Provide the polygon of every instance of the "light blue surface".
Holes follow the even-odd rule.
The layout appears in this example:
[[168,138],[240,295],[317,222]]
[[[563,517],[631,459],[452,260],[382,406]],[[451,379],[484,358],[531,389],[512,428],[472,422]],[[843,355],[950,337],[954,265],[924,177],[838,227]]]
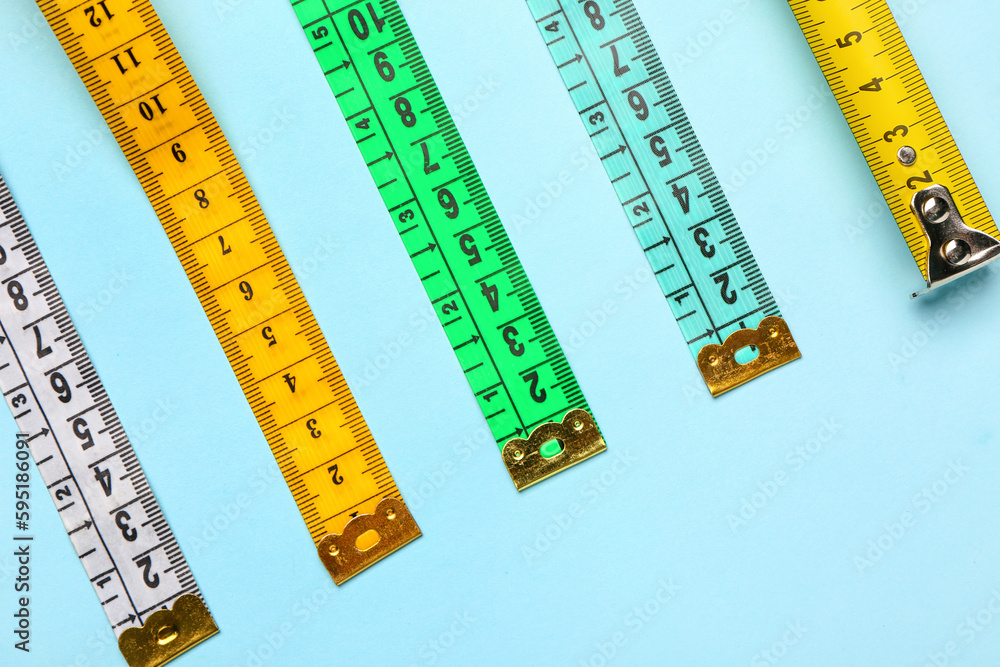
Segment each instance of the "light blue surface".
[[[988,272],[915,302],[907,296],[923,283],[785,2],[774,0],[635,1],[803,353],[803,359],[717,400],[709,398],[523,1],[402,0],[401,5],[607,438],[609,452],[517,495],[479,412],[286,0],[159,0],[154,3],[235,149],[422,530],[424,537],[339,589],[330,581],[210,328],[139,185],[32,0],[7,0],[0,5],[0,168],[27,219],[222,631],[176,665],[668,664],[673,665],[987,665],[1000,653],[1000,567],[1000,496],[996,404],[1000,279]],[[10,455],[0,469],[0,663],[7,665],[122,665],[104,617],[41,484],[35,487],[32,654],[12,649],[13,420],[1,410]],[[1000,104],[1000,52],[996,47],[997,6],[984,0],[905,0],[891,4],[987,201],[1000,207],[995,110]]]

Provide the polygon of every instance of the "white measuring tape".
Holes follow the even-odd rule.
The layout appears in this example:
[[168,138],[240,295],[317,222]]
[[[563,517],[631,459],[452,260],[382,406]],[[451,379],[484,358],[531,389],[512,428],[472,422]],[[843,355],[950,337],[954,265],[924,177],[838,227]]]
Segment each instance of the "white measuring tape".
[[0,389],[27,445],[70,538],[130,665],[160,665],[217,632],[191,571],[156,500],[108,396],[84,348],[41,255],[4,182],[0,176]]

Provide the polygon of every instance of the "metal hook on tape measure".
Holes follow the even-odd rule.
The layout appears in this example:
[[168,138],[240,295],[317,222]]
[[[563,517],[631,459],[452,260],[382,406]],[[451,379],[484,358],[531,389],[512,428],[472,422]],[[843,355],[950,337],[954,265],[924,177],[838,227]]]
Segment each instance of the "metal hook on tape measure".
[[911,208],[915,214],[930,245],[927,258],[927,288],[912,295],[916,297],[932,289],[982,267],[1000,257],[1000,241],[989,235],[966,225],[949,190],[945,186],[934,184],[916,193],[911,200]]

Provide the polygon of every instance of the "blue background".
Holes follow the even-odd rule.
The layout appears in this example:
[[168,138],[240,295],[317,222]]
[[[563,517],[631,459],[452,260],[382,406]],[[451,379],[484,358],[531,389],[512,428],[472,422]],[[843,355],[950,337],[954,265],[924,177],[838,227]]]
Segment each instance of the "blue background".
[[[915,301],[908,298],[923,282],[786,3],[765,0],[635,1],[804,355],[803,359],[716,400],[709,396],[641,253],[522,0],[401,0],[406,15],[606,437],[608,452],[521,494],[516,493],[287,0],[157,0],[156,7],[233,145],[425,536],[339,589],[327,575],[230,369],[146,198],[81,83],[31,0],[4,0],[0,9],[0,163],[222,631],[178,665],[392,664],[985,665],[1000,653],[1000,569],[1000,462],[995,411],[1000,278],[988,271]],[[996,4],[980,0],[894,0],[891,5],[987,201],[1000,206],[1000,133],[994,131],[1000,91]],[[121,665],[111,631],[40,483],[35,484],[32,654],[12,649],[13,546],[0,548],[0,663],[15,665]],[[0,522],[12,533],[14,457],[0,462]],[[1,429],[13,444],[15,425],[4,410]]]

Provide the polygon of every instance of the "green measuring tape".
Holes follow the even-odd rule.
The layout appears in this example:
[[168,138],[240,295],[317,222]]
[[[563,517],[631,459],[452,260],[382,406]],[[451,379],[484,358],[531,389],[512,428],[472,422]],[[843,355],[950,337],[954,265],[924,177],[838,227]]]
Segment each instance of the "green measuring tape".
[[395,0],[354,1],[292,0],[292,4],[422,282],[484,414],[516,486],[519,490],[607,449],[589,408],[402,14]]
[[[598,152],[674,316],[712,394],[716,396],[801,356],[757,265],[720,186],[631,0],[526,0],[577,109]],[[736,355],[745,348],[760,349],[755,359],[749,352]]]

